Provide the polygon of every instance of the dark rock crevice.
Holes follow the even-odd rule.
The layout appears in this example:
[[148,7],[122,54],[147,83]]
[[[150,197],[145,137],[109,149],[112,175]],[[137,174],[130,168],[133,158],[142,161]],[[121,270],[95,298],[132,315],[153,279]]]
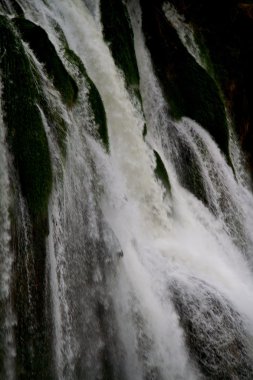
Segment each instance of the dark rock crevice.
[[166,18],[162,9],[162,5],[152,1],[141,1],[143,14],[143,29],[147,45],[150,50],[155,69],[171,109],[172,116],[177,119],[183,116],[188,116],[204,127],[213,137],[230,163],[228,145],[228,130],[223,102],[215,82],[210,76],[195,60],[188,52],[181,42],[175,30]]
[[252,43],[253,37],[253,5],[252,1],[225,0],[221,3],[217,0],[213,1],[209,0],[205,1],[185,0],[171,0],[171,3],[175,6],[178,11],[192,27],[199,43],[206,48],[211,61],[215,76],[223,92],[226,105],[232,118],[234,126],[248,159],[251,171],[253,173],[253,98],[252,94],[253,84],[253,47]]

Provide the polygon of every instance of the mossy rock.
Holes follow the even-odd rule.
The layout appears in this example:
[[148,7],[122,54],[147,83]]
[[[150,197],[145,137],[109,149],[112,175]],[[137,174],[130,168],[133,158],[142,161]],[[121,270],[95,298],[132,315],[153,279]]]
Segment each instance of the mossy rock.
[[16,225],[18,217],[15,214],[15,219],[13,225],[12,243],[15,254],[15,275],[12,287],[12,301],[14,305],[14,310],[17,321],[14,327],[15,340],[16,346],[16,356],[15,360],[16,368],[16,375],[18,379],[25,380],[29,378],[36,379],[44,379],[53,380],[52,371],[53,364],[52,327],[46,310],[46,306],[49,301],[46,295],[46,272],[45,259],[46,255],[45,242],[45,225],[42,221],[38,222],[34,222],[32,226],[28,225],[29,235],[30,236],[29,247],[26,246],[25,239],[26,233],[21,226]]
[[179,153],[174,164],[177,169],[177,173],[182,186],[192,193],[207,206],[209,206],[212,210],[212,205],[209,200],[204,184],[203,175],[195,153],[185,144],[183,140],[180,140],[179,147]]
[[49,99],[42,93],[39,100],[42,109],[46,118],[48,124],[53,133],[63,158],[66,159],[67,145],[66,139],[68,130],[68,124],[61,113],[61,109],[57,106]]
[[[12,234],[12,248],[15,253],[15,280],[12,287],[12,292],[17,320],[15,327],[15,336],[17,351],[16,361],[18,377],[25,380],[30,376],[35,379],[40,377],[51,379],[51,369],[52,361],[49,355],[51,343],[45,316],[45,259],[46,255],[45,238],[48,233],[48,202],[52,187],[52,170],[48,142],[39,108],[42,91],[40,85],[39,76],[34,66],[26,53],[21,40],[10,20],[4,16],[0,16],[0,68],[3,87],[2,91],[4,114],[4,120],[7,130],[7,141],[14,158],[14,163],[23,196],[27,204],[31,223],[28,224],[30,240],[29,248],[24,246],[25,237],[17,223],[18,206],[13,205],[11,216]],[[31,250],[26,253],[31,259],[28,264],[24,255],[26,250]]]
[[212,63],[213,71],[223,93],[225,102],[242,145],[251,166],[251,172],[253,176],[253,153],[252,149],[253,139],[253,98],[252,94],[253,84],[253,47],[252,43],[253,35],[253,13],[252,0],[239,1],[235,0],[225,0],[222,4],[217,0],[171,0],[178,12],[184,16],[186,20],[192,27],[198,39],[207,50]]
[[135,94],[139,97],[139,73],[135,54],[132,28],[126,7],[122,0],[101,0],[100,4],[101,16],[104,37],[108,44],[116,64],[124,73],[126,82],[128,88],[133,90]]
[[91,114],[94,118],[94,120],[98,128],[97,132],[104,146],[106,151],[109,152],[109,139],[107,125],[106,115],[103,103],[99,93],[95,85],[88,75],[86,70],[81,59],[77,56],[73,50],[71,50],[66,44],[64,51],[64,55],[67,60],[78,69],[79,73],[84,77],[88,87],[88,100],[90,108]]
[[11,24],[4,16],[0,16],[0,33],[2,37],[0,41],[0,54],[1,58],[0,65],[2,75],[3,87],[4,113],[4,118],[8,131],[8,141],[11,147],[20,179],[22,191],[27,201],[30,213],[35,218],[47,216],[47,207],[52,185],[52,171],[48,143],[41,117],[37,104],[40,95],[32,67],[19,38],[16,34]]
[[146,2],[142,0],[143,20],[143,28],[146,39],[147,45],[150,50],[156,72],[160,80],[165,95],[171,107],[172,115],[177,119],[183,116],[189,117],[197,122],[211,134],[229,161],[228,140],[228,129],[224,107],[219,90],[215,82],[209,75],[195,60],[189,53],[180,40],[176,32],[165,16],[161,9],[151,2]]
[[65,104],[70,107],[73,106],[77,98],[78,92],[78,88],[74,80],[70,75],[64,66],[56,51],[54,46],[49,39],[47,33],[39,26],[25,19],[21,18],[17,18],[13,20],[21,35],[23,39],[27,42],[39,61],[44,64],[48,75],[52,80],[55,87],[60,93]]
[[103,103],[99,93],[96,87],[93,82],[89,79],[89,103],[93,112],[95,121],[98,126],[99,126],[98,131],[100,137],[102,141],[107,152],[109,152],[109,139],[107,125],[106,115]]
[[164,164],[160,156],[157,151],[154,150],[154,152],[156,160],[156,167],[154,172],[157,179],[160,180],[166,190],[166,191],[170,193],[171,189],[171,185],[170,183],[168,174]]

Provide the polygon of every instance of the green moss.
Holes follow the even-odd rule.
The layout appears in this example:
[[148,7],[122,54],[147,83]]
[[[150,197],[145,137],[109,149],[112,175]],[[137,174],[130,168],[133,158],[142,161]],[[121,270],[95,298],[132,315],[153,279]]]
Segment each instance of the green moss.
[[88,87],[88,100],[91,112],[94,118],[95,123],[98,127],[97,131],[101,140],[107,152],[109,152],[109,140],[107,126],[106,115],[103,103],[99,93],[95,85],[88,75],[86,70],[80,58],[70,49],[66,46],[64,51],[65,53],[65,57],[71,64],[75,66],[83,77],[84,77]]
[[100,2],[101,16],[101,21],[102,19],[104,38],[108,43],[116,64],[124,73],[127,86],[131,89],[140,97],[138,93],[139,91],[139,74],[135,55],[132,28],[131,30],[131,25],[126,7],[121,0],[103,0]]
[[155,175],[157,179],[159,179],[167,191],[170,192],[171,190],[171,185],[170,183],[168,174],[164,164],[160,156],[157,151],[154,150],[156,161]]
[[78,92],[78,88],[75,82],[65,68],[58,55],[53,45],[49,39],[46,32],[42,28],[27,20],[20,18],[16,18],[14,21],[21,34],[22,38],[28,43],[39,61],[43,63],[47,72],[49,77],[53,80],[54,85],[61,94],[63,100],[70,108],[74,104],[77,98]]
[[81,75],[85,77],[86,81],[88,77],[88,76],[85,68],[81,59],[76,55],[74,51],[69,48],[66,39],[64,45],[64,56],[66,60],[78,70]]
[[38,85],[35,79],[31,65],[20,40],[14,31],[9,21],[4,17],[0,15],[0,33],[2,37],[0,41],[0,55],[2,58],[0,62],[3,83],[4,115],[5,122],[8,128],[8,140],[15,159],[15,165],[19,174],[22,191],[27,201],[30,213],[35,217],[46,217],[48,200],[51,191],[52,183],[52,172],[48,144],[47,139],[37,104],[39,98]]

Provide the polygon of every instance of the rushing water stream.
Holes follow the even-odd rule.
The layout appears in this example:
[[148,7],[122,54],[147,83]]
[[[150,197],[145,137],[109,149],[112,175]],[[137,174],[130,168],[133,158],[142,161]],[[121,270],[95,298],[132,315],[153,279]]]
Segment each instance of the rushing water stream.
[[[50,317],[51,375],[53,379],[115,379],[119,380],[184,379],[253,379],[253,198],[236,138],[231,134],[230,146],[233,170],[212,138],[200,125],[187,117],[174,122],[155,73],[142,31],[141,9],[137,0],[130,0],[126,3],[134,35],[134,44],[140,79],[141,106],[138,97],[126,89],[123,73],[117,68],[108,45],[104,40],[98,1],[67,0],[35,1],[19,0],[26,18],[44,29],[66,67],[77,83],[79,91],[77,103],[71,108],[66,107],[48,79],[44,66],[40,64],[28,45],[24,44],[25,51],[32,61],[43,84],[43,92],[52,108],[61,114],[67,128],[66,151],[62,154],[50,121],[44,111],[38,106],[48,141],[53,171],[53,185],[48,208],[49,223],[46,245],[45,291]],[[29,245],[29,216],[17,183],[10,188],[10,178],[14,178],[12,163],[5,140],[6,128],[3,121],[0,101],[0,337],[1,379],[46,378],[15,371],[16,348],[13,329],[17,323],[10,299],[10,282],[16,280],[10,241],[11,237],[9,209],[11,201],[18,205],[17,227],[21,232],[23,258],[26,271],[28,292],[32,282],[36,282]],[[109,137],[109,153],[102,145],[96,134],[92,133],[94,125],[88,102],[88,82],[75,71],[64,55],[59,29],[64,35],[69,48],[79,57],[100,95],[105,110]],[[199,174],[204,196],[201,201],[187,186],[187,159],[193,160]],[[157,151],[168,174],[171,189],[166,189],[162,181],[155,176],[156,156]],[[148,133],[143,136],[144,127]]]

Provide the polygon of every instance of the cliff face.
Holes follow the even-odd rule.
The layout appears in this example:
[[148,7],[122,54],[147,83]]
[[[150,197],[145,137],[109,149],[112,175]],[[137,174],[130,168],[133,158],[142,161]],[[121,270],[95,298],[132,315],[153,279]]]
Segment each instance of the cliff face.
[[[164,15],[163,7],[165,2],[151,0],[142,2],[144,30],[149,48],[158,74],[164,85],[165,91],[171,98],[172,108],[177,108],[177,113],[186,115],[191,117],[206,127],[219,144],[222,150],[226,153],[226,129],[224,125],[224,105],[232,117],[233,124],[247,157],[250,168],[253,174],[253,118],[252,95],[253,75],[252,71],[253,63],[253,1],[226,1],[221,4],[217,1],[174,0],[170,2],[183,18],[185,23],[190,26],[194,33],[195,39],[205,59],[209,61],[210,70],[203,72],[189,55],[177,36],[173,27]],[[223,106],[221,102],[220,96],[224,100]],[[199,109],[203,111],[199,115]]]

